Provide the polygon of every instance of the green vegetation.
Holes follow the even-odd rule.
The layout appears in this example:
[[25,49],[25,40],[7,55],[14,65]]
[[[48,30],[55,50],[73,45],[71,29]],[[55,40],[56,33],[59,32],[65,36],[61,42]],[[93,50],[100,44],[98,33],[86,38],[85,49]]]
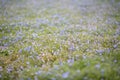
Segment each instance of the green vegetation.
[[120,0],[18,0],[0,0],[0,80],[120,80],[120,13]]

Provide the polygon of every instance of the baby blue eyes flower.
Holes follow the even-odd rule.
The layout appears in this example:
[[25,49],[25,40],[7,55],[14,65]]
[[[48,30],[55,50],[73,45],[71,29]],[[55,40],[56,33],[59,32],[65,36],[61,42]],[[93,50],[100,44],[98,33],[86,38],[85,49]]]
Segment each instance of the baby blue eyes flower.
[[43,72],[40,71],[35,72],[36,75],[39,75]]
[[100,55],[102,55],[104,52],[104,50],[96,50],[96,52]]
[[51,80],[56,80],[56,78],[52,78]]
[[39,37],[38,36],[38,34],[34,33],[32,34],[33,38]]
[[96,64],[95,67],[95,68],[99,69],[100,68],[100,64]]
[[84,54],[82,55],[83,59],[86,59],[88,57]]
[[115,59],[114,62],[115,63],[118,61]]
[[67,78],[69,76],[69,72],[66,72],[62,74],[62,78]]
[[29,47],[25,47],[24,50],[28,52],[30,52],[30,51],[32,48],[32,46],[27,46]]
[[26,62],[27,65],[31,64],[29,63],[31,62]]
[[22,49],[21,48],[18,52],[18,53],[22,53]]
[[3,69],[1,65],[0,67],[0,71],[3,71]]

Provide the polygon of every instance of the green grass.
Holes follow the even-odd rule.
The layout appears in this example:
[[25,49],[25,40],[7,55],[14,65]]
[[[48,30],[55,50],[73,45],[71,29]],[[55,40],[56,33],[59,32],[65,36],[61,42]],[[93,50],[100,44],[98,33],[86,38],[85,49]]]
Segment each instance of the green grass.
[[112,1],[108,0],[103,1],[101,0],[95,1],[97,0],[63,0],[57,1],[53,0],[49,1],[39,0],[20,0],[22,1],[12,0],[11,1],[3,0],[6,2],[2,4],[1,0],[0,3],[0,80],[119,80],[120,78],[120,28],[119,23],[120,25],[119,4],[119,0]]

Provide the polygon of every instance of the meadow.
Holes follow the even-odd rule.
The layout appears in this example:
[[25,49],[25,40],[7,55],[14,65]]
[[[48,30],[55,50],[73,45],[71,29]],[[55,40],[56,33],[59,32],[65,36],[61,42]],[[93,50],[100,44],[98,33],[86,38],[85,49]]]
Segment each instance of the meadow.
[[120,0],[0,0],[0,80],[120,80]]

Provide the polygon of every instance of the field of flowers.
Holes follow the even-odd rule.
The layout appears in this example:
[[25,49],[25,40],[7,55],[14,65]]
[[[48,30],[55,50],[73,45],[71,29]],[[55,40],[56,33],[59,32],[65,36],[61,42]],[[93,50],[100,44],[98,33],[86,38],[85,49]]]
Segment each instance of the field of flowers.
[[0,80],[120,80],[120,0],[0,0]]

